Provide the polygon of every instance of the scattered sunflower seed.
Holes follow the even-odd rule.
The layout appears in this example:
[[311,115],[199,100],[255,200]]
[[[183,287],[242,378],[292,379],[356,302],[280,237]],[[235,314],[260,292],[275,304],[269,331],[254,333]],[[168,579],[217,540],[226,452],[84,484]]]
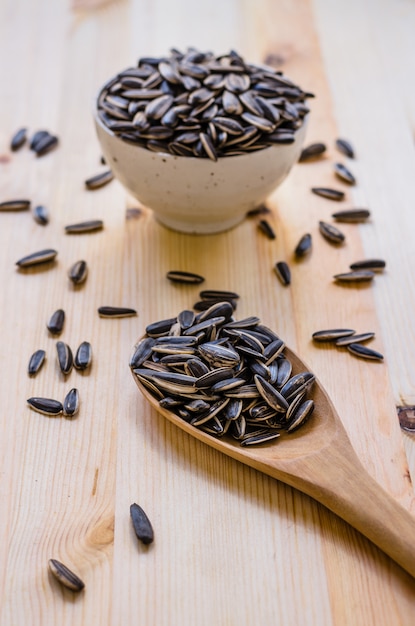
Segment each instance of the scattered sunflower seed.
[[48,563],[50,571],[53,575],[62,585],[71,590],[76,592],[80,592],[85,586],[84,582],[66,566],[60,562],[54,559],[50,559]]
[[310,190],[315,194],[328,199],[336,201],[340,201],[344,199],[345,193],[339,190],[330,188],[314,187]]
[[350,158],[354,158],[355,156],[354,150],[352,146],[349,141],[340,138],[336,140],[335,144],[337,149],[343,154]]
[[49,222],[49,212],[47,208],[43,205],[37,205],[33,210],[33,217],[36,222],[41,225],[47,225]]
[[207,300],[211,299],[224,301],[225,300],[234,300],[239,299],[240,296],[236,292],[223,290],[203,290],[198,294],[202,300]]
[[337,274],[333,276],[334,280],[338,282],[348,283],[353,282],[367,282],[372,281],[375,276],[374,272],[370,270],[356,270],[354,271]]
[[338,228],[333,225],[323,221],[319,221],[319,228],[320,232],[324,237],[325,239],[332,243],[337,244],[342,244],[345,240],[345,236]]
[[63,406],[63,415],[66,417],[73,417],[78,412],[79,408],[79,392],[76,388],[72,388],[66,395],[64,399]]
[[74,360],[74,365],[76,369],[82,371],[86,369],[91,366],[92,360],[92,347],[90,343],[84,340],[77,349]]
[[68,272],[69,279],[76,285],[82,284],[86,280],[88,273],[88,267],[86,261],[81,260],[74,263],[70,268]]
[[355,330],[349,329],[329,329],[327,330],[315,331],[312,335],[313,341],[324,342],[334,341],[340,338],[351,336],[355,334]]
[[61,371],[64,375],[68,375],[71,371],[73,366],[73,356],[72,351],[69,345],[61,341],[57,341],[56,346],[57,353],[59,366]]
[[267,220],[263,219],[258,222],[258,229],[264,233],[268,238],[272,240],[276,239],[276,235],[275,232],[272,227]]
[[353,354],[358,357],[370,360],[375,360],[382,361],[384,357],[382,354],[367,347],[358,343],[352,343],[347,346],[347,349]]
[[100,317],[109,318],[116,318],[129,317],[137,315],[137,311],[135,309],[126,307],[102,306],[98,308],[98,313]]
[[91,177],[85,180],[85,185],[88,190],[94,190],[99,188],[107,184],[113,180],[114,176],[111,170],[106,170],[106,171]]
[[10,144],[10,148],[12,151],[16,151],[21,147],[23,146],[27,139],[27,128],[21,128],[14,134],[11,140]]
[[358,208],[353,209],[347,209],[333,213],[332,217],[338,221],[345,222],[360,222],[364,221],[370,217],[370,212],[368,209]]
[[45,361],[46,353],[44,349],[39,349],[34,352],[30,358],[28,366],[28,375],[32,376],[38,373]]
[[57,255],[57,251],[52,249],[46,249],[30,254],[20,259],[15,263],[21,268],[26,268],[40,264],[49,262],[53,261]]
[[313,143],[302,150],[299,158],[299,162],[301,162],[312,159],[321,155],[326,151],[326,145],[323,143]]
[[336,340],[336,346],[341,347],[347,346],[353,343],[360,343],[368,341],[376,336],[374,332],[366,332],[368,333],[354,334],[348,337],[344,337]]
[[56,416],[61,414],[63,410],[63,406],[61,402],[53,399],[40,397],[32,397],[27,400],[27,402],[32,409],[40,413],[50,416]]
[[83,222],[77,223],[65,226],[65,232],[68,234],[78,234],[90,232],[97,231],[102,229],[104,225],[102,220],[90,220]]
[[29,148],[34,151],[38,143],[46,137],[48,137],[50,133],[48,131],[44,130],[38,130],[33,136],[30,142]]
[[166,278],[175,283],[190,284],[199,284],[205,281],[203,276],[194,273],[182,271],[170,271],[166,274]]
[[0,203],[0,211],[15,211],[28,210],[30,209],[31,201],[26,199],[16,199],[14,200],[4,201]]
[[291,274],[290,269],[288,265],[285,261],[280,261],[275,264],[274,269],[277,276],[281,283],[285,286],[289,285],[291,282]]
[[137,537],[143,544],[148,545],[154,541],[154,532],[150,521],[148,517],[142,508],[142,507],[135,503],[130,506],[130,513],[134,530]]
[[335,163],[334,166],[334,170],[336,175],[342,180],[352,185],[356,184],[356,179],[355,177],[350,171],[347,167],[340,163]]
[[312,238],[311,234],[307,233],[306,234],[302,236],[297,245],[294,251],[294,255],[298,258],[305,256],[305,255],[311,251],[312,243]]
[[55,148],[58,144],[58,137],[48,134],[37,141],[33,148],[35,152],[37,157],[43,156],[48,153]]
[[57,309],[51,316],[47,324],[47,328],[52,334],[56,334],[58,335],[62,332],[65,320],[65,313],[63,309]]
[[349,266],[351,270],[361,270],[382,271],[386,266],[386,262],[381,259],[365,259],[363,260],[354,262]]

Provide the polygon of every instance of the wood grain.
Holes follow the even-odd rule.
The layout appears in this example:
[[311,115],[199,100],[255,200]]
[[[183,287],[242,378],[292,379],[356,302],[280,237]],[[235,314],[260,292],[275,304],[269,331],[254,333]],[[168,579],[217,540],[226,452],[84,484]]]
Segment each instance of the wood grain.
[[[367,625],[413,624],[414,616],[414,581],[356,531],[308,497],[193,440],[155,413],[137,392],[128,369],[129,352],[149,321],[169,316],[196,302],[198,288],[168,285],[164,274],[171,269],[193,270],[206,276],[206,287],[234,289],[241,293],[238,317],[255,313],[281,334],[317,374],[329,392],[362,464],[375,480],[408,509],[413,509],[413,494],[394,404],[413,403],[413,363],[410,289],[414,263],[401,240],[411,229],[411,199],[413,195],[413,87],[404,77],[411,74],[415,10],[412,2],[327,3],[322,0],[291,2],[229,0],[198,5],[182,0],[125,0],[97,3],[7,0],[0,5],[1,67],[0,198],[28,197],[49,207],[52,218],[47,228],[36,225],[29,213],[1,214],[0,271],[3,279],[0,300],[2,375],[0,482],[2,521],[0,528],[0,622],[3,626],[50,624],[204,624]],[[254,219],[216,237],[194,237],[171,232],[156,224],[149,210],[125,212],[139,206],[116,181],[94,193],[84,190],[84,180],[102,167],[91,116],[92,99],[103,81],[144,54],[165,54],[169,47],[190,45],[221,52],[234,47],[256,62],[270,54],[292,78],[316,93],[307,140],[324,140],[329,146],[327,157],[318,162],[298,165],[270,201],[277,239],[274,243],[259,234]],[[331,216],[333,204],[309,193],[311,184],[335,184],[330,164],[338,157],[332,143],[339,132],[355,142],[359,158],[351,164],[360,182],[344,204],[362,203],[373,209],[373,221],[361,226],[345,225],[347,245],[336,251],[318,235],[316,221]],[[316,348],[309,340],[314,329],[345,324],[377,332],[376,347],[385,353],[385,364],[364,363],[338,350]],[[93,345],[94,361],[89,375],[73,372],[64,380],[56,366],[55,339],[47,334],[46,319],[59,306],[68,312],[63,338],[74,349],[85,339]],[[330,276],[358,257],[387,255],[388,271],[369,289],[345,289],[333,284]],[[24,400],[33,394],[61,398],[72,385],[79,388],[82,406],[76,420],[50,419],[30,411]],[[39,160],[26,148],[13,154],[7,149],[12,132],[25,124],[33,131],[43,127],[60,135],[60,148]],[[279,259],[291,260],[293,245],[306,230],[313,234],[314,252],[303,264],[292,264],[293,284],[288,290],[279,285],[271,267]],[[81,576],[87,587],[79,597],[61,589],[47,572],[47,559],[58,558]],[[135,501],[145,508],[155,528],[155,544],[143,549],[137,542],[129,520],[129,505]],[[22,255],[49,246],[59,250],[56,265],[20,273],[13,264]],[[105,229],[100,233],[70,237],[64,234],[64,224],[91,218],[104,219]],[[139,312],[137,319],[99,320],[96,310],[102,304],[134,306]],[[74,291],[67,278],[68,267],[84,257],[91,269],[85,286]],[[47,350],[47,362],[36,379],[25,374],[30,354],[40,346]],[[414,440],[405,435],[405,449],[413,467]],[[349,30],[353,29],[355,44],[350,47]]]

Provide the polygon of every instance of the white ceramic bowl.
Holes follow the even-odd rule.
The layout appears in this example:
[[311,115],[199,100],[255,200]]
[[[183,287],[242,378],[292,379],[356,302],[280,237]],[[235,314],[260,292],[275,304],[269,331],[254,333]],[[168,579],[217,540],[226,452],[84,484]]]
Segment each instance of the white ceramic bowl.
[[260,204],[281,184],[300,155],[306,131],[306,118],[300,129],[296,131],[295,141],[291,144],[280,144],[244,155],[219,158],[217,162],[204,158],[175,156],[168,153],[155,152],[133,145],[119,138],[104,125],[95,112],[95,126],[104,157],[115,176],[131,194],[145,206],[152,209],[157,220],[164,225],[176,231],[198,234],[210,234],[230,229],[243,220],[247,212]]

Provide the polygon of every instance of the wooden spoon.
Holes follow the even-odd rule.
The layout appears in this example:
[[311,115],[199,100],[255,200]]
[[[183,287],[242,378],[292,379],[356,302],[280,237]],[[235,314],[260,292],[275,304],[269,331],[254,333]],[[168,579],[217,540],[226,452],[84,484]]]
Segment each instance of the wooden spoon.
[[[368,474],[356,455],[338,414],[324,389],[317,379],[311,391],[308,395],[315,401],[315,409],[309,421],[297,431],[281,436],[278,441],[252,447],[241,447],[239,442],[230,437],[216,438],[191,425],[173,413],[159,406],[158,402],[132,373],[141,392],[158,412],[186,432],[208,445],[309,495],[356,528],[415,578],[415,561],[413,543],[415,535],[415,518],[391,496]],[[289,349],[285,347],[285,354],[292,364],[294,373],[308,370],[307,366]]]

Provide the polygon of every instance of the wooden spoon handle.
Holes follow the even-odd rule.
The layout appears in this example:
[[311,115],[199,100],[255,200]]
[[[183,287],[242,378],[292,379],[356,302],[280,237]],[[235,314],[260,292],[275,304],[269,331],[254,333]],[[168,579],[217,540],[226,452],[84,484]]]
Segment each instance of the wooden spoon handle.
[[383,489],[364,469],[349,443],[346,447],[343,441],[326,450],[301,460],[300,465],[297,469],[295,478],[286,481],[313,497],[362,533],[415,578],[415,517]]

